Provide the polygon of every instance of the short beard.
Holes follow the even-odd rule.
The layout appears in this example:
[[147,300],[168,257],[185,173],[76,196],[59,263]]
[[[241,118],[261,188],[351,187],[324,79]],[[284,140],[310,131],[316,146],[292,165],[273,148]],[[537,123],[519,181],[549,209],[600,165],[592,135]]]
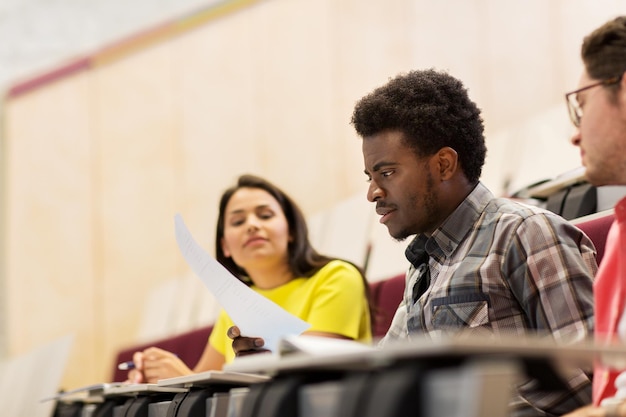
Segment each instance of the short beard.
[[[434,190],[434,182],[432,176],[429,171],[425,179],[426,185],[426,190],[423,196],[423,200],[425,216],[429,219],[433,219],[436,218],[437,208],[437,199]],[[418,234],[425,233],[424,230],[420,232],[416,233],[407,228],[397,233],[396,236],[391,237],[398,242],[402,242],[411,236]],[[409,205],[415,207],[417,204],[417,199],[414,197],[410,199]]]

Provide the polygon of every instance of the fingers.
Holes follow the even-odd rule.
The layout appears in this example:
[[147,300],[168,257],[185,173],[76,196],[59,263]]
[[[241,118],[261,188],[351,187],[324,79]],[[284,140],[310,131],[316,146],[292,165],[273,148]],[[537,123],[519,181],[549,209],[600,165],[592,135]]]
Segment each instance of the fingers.
[[133,362],[136,369],[141,370],[143,369],[143,360],[144,356],[143,352],[135,352],[133,355]]
[[261,338],[245,337],[241,335],[240,329],[236,326],[231,326],[227,331],[227,336],[233,340],[232,347],[237,357],[246,356],[251,354],[255,354],[263,352],[269,352],[269,350],[263,348],[265,341]]
[[134,369],[130,371],[129,370],[127,382],[138,384],[136,383],[141,383],[145,382],[144,376],[142,372],[136,369]]
[[239,328],[236,326],[231,326],[227,331],[227,335],[230,339],[234,339],[241,336]]
[[127,379],[130,383],[140,383],[144,382],[144,377],[143,373],[144,365],[144,356],[143,352],[135,352],[133,355],[133,359],[134,369],[132,369],[128,372]]
[[267,353],[271,352],[267,349],[262,349],[256,348],[258,349],[248,350],[247,350],[236,352],[236,356],[239,357],[241,357],[251,355],[255,355],[261,353]]
[[264,345],[264,340],[261,338],[249,338],[239,336],[241,337],[236,337],[233,341],[232,346],[236,356],[243,356],[262,351],[267,351],[267,349],[261,349]]
[[241,335],[240,329],[236,326],[231,326],[227,331],[227,335],[230,339],[235,340],[241,339],[246,341],[239,342],[238,340],[237,345],[241,344],[242,347],[248,346],[251,348],[260,347],[264,346],[264,340],[261,338],[245,337]]
[[166,350],[156,347],[149,347],[143,351],[144,356],[146,357],[155,358],[159,358],[165,356],[175,356],[174,354]]
[[169,369],[175,368],[175,362],[180,361],[176,355],[161,348],[151,347],[144,350],[133,354],[134,369],[130,370],[127,377],[129,382],[134,383],[155,383],[164,373],[163,368],[166,367]]
[[233,340],[232,346],[236,356],[244,356],[261,352],[267,352],[267,349],[261,349],[264,345],[264,340],[261,338],[254,338],[241,336],[240,329],[236,326],[231,326],[227,331],[227,336]]
[[155,383],[162,379],[170,378],[188,374],[192,372],[182,360],[175,354],[166,350],[154,347],[146,348],[142,353],[142,367],[140,370],[142,374],[142,382],[151,383]]
[[145,370],[154,365],[155,362],[164,361],[175,362],[180,360],[177,355],[171,352],[155,347],[151,347],[146,349],[142,352],[141,363],[142,366],[137,368],[145,371]]

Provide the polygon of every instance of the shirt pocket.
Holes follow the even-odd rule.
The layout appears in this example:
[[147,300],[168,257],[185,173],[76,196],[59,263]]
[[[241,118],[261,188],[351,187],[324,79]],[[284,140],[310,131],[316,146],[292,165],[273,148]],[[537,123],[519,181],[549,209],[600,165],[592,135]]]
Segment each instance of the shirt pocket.
[[489,322],[489,298],[486,294],[480,293],[470,293],[432,299],[432,312],[431,321],[433,328],[440,330],[462,328],[474,328],[487,325]]

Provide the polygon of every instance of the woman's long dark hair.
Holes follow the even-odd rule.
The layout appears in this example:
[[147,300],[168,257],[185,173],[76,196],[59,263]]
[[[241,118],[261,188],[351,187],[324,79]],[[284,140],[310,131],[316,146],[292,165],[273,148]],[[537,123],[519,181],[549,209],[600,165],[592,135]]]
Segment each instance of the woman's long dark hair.
[[[337,259],[318,253],[310,243],[306,221],[302,212],[293,200],[283,191],[268,181],[260,177],[247,174],[239,177],[235,185],[227,189],[223,194],[220,200],[215,242],[216,254],[216,259],[233,274],[250,286],[250,281],[245,270],[237,265],[231,257],[226,257],[222,249],[222,239],[224,235],[225,217],[225,210],[228,203],[235,192],[242,188],[251,188],[264,190],[277,200],[287,220],[291,240],[288,245],[288,262],[291,271],[295,277],[311,277],[332,260]],[[364,282],[365,294],[370,306],[369,286],[362,269],[351,262],[343,260],[358,268]],[[372,323],[375,318],[371,316]]]

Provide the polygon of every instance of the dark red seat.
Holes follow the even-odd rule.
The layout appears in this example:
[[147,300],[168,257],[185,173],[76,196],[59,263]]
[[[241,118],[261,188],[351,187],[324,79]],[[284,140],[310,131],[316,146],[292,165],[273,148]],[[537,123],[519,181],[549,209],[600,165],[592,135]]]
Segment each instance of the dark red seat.
[[158,347],[177,354],[181,360],[191,367],[197,363],[201,356],[206,345],[213,326],[203,327],[179,334],[166,338],[148,343],[132,346],[119,351],[116,357],[115,367],[113,372],[112,381],[119,382],[126,380],[128,371],[117,370],[117,364],[132,360],[132,356],[136,351],[140,351],[152,346]]
[[374,338],[379,338],[385,335],[391,323],[394,314],[402,299],[405,285],[405,274],[400,274],[385,280],[374,282],[370,284],[370,291],[373,310],[373,334]]
[[604,254],[607,236],[610,228],[614,220],[614,213],[612,209],[584,217],[571,221],[581,229],[593,242],[597,252],[596,259],[599,265]]

